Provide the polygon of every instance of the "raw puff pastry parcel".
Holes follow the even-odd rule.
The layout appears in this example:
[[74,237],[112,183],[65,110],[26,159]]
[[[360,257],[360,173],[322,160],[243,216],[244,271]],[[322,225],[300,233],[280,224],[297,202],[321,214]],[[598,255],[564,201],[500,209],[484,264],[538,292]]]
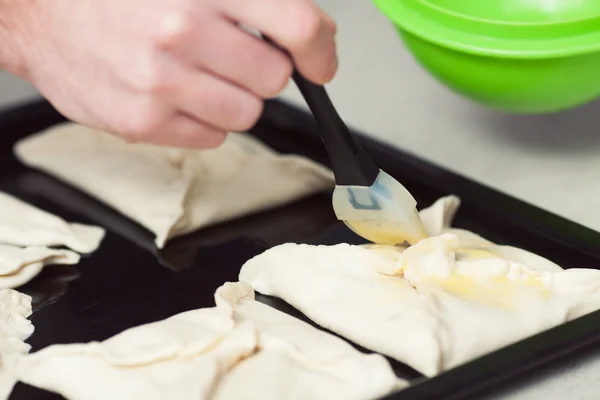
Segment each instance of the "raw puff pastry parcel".
[[286,244],[271,249],[247,262],[240,271],[240,281],[250,283],[257,292],[279,297],[298,309],[315,322],[367,348],[392,357],[412,367],[428,377],[516,341],[600,308],[600,271],[584,269],[563,270],[557,265],[534,254],[512,247],[496,245],[470,232],[449,227],[460,202],[457,197],[439,199],[432,207],[421,212],[422,220],[431,237],[408,248],[375,245],[355,246],[344,244],[333,246],[317,246]]
[[247,134],[230,134],[218,149],[197,150],[162,147],[146,144],[128,143],[121,138],[79,125],[70,123],[55,127],[23,140],[16,145],[15,152],[18,158],[27,165],[44,171],[59,178],[97,198],[148,229],[156,235],[156,244],[160,249],[171,238],[194,231],[202,227],[281,205],[333,186],[333,176],[330,171],[303,157],[278,154]]
[[5,289],[18,288],[31,280],[39,274],[46,265],[73,265],[79,263],[80,257],[78,254],[68,250],[51,249],[46,247],[36,246],[22,247],[11,245],[0,244],[0,290]]
[[31,297],[10,289],[0,290],[0,400],[4,400],[8,398],[17,380],[14,373],[17,360],[30,350],[30,346],[24,342],[34,332],[34,327],[27,318],[32,314]]
[[104,236],[105,232],[102,228],[74,223],[68,223],[59,217],[39,209],[5,193],[0,192],[0,289],[16,288],[28,282],[40,273],[43,268],[48,265],[70,265],[77,264],[80,259],[80,255],[71,250],[53,249],[45,246],[64,246],[82,253],[89,253],[96,250]]
[[28,246],[64,246],[79,253],[90,253],[96,250],[104,236],[105,232],[103,228],[75,223],[68,223],[59,217],[28,204],[4,192],[0,192],[0,244],[9,244],[23,247]]
[[219,400],[260,399],[286,400],[351,399],[361,400],[381,397],[406,384],[396,378],[387,361],[381,355],[360,353],[347,343],[304,322],[254,300],[254,293],[248,284],[239,283],[226,283],[215,293],[216,307],[185,312],[161,321],[129,329],[101,343],[54,345],[22,358],[17,368],[18,379],[34,386],[59,393],[70,400],[162,400],[166,399],[189,400],[215,399]]

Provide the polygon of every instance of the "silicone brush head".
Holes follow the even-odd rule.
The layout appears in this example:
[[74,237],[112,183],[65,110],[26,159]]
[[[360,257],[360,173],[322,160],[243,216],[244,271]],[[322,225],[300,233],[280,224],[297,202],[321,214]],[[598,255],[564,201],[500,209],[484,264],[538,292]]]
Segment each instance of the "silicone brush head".
[[406,243],[415,244],[422,239],[426,238],[427,234],[423,226],[416,208],[416,201],[407,189],[391,176],[380,170],[376,180],[371,186],[345,186],[337,185],[334,190],[332,200],[334,211],[338,219],[343,221],[347,226],[360,236],[370,241],[378,244],[397,245]]
[[[378,168],[362,148],[354,142],[352,135],[333,105],[324,87],[308,81],[295,68],[293,78],[317,122],[321,136],[328,153],[331,166],[335,176],[336,184],[333,195],[333,207],[338,219],[343,221],[357,234],[374,243],[395,245],[405,243],[414,244],[427,236],[416,209],[416,202],[406,188],[393,178]],[[264,37],[265,41],[286,53],[271,39]]]

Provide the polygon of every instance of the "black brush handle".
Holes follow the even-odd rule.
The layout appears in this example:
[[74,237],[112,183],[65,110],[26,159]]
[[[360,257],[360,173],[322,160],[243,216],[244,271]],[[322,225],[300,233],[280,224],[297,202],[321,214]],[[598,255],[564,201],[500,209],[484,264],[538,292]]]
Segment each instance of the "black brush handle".
[[[324,87],[313,83],[305,79],[295,67],[292,78],[302,94],[320,129],[321,138],[327,150],[337,185],[371,186],[375,181],[379,173],[379,169],[366,153],[354,140],[349,129],[337,112]],[[264,40],[288,54],[288,53],[269,38],[263,35]]]

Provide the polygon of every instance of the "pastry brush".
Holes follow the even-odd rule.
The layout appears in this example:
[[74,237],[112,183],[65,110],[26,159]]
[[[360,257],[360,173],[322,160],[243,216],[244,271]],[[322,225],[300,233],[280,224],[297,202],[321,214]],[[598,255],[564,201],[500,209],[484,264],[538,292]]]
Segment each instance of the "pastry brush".
[[[414,244],[427,236],[416,208],[416,201],[407,189],[394,178],[379,168],[355,141],[349,129],[337,112],[324,87],[313,83],[304,78],[295,67],[292,77],[304,98],[318,125],[321,137],[327,150],[336,185],[332,197],[333,208],[337,218],[342,221],[357,234],[370,241],[379,244],[397,245],[405,243]],[[267,42],[279,48],[271,39],[264,37]]]

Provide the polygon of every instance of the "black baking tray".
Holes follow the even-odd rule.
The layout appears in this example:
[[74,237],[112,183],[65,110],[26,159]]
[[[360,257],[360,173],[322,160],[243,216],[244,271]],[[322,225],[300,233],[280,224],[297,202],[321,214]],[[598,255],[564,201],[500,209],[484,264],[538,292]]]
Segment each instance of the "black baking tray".
[[[329,244],[344,242],[359,244],[361,240],[334,218],[328,193],[318,194],[289,205],[204,229],[173,241],[161,252],[155,248],[152,235],[143,228],[84,194],[42,173],[31,170],[19,164],[12,155],[11,148],[16,140],[63,121],[63,117],[46,101],[40,100],[0,113],[0,190],[8,192],[68,220],[105,226],[108,233],[100,249],[75,267],[61,266],[49,267],[39,276],[20,290],[34,296],[34,313],[32,318],[36,331],[29,341],[35,351],[52,344],[102,340],[134,326],[166,318],[180,312],[214,305],[213,292],[224,282],[237,280],[239,269],[246,260],[270,247],[286,242]],[[581,267],[598,268],[600,264],[600,234],[424,161],[355,132],[360,142],[380,167],[407,186],[421,206],[427,206],[440,197],[452,193],[461,197],[462,205],[456,218],[456,226],[474,231],[496,242],[518,246],[546,257],[566,268]],[[506,382],[523,381],[533,373],[540,375],[568,358],[600,351],[600,311],[534,336],[429,379],[393,360],[392,365],[398,375],[411,381],[411,387],[386,398],[391,400],[483,398],[510,388]],[[251,133],[281,152],[301,154],[327,165],[326,155],[312,118],[306,113],[279,101],[266,102],[264,115]],[[18,383],[10,400],[48,400],[62,397]],[[280,300],[258,295],[257,299],[306,320],[299,312]]]

